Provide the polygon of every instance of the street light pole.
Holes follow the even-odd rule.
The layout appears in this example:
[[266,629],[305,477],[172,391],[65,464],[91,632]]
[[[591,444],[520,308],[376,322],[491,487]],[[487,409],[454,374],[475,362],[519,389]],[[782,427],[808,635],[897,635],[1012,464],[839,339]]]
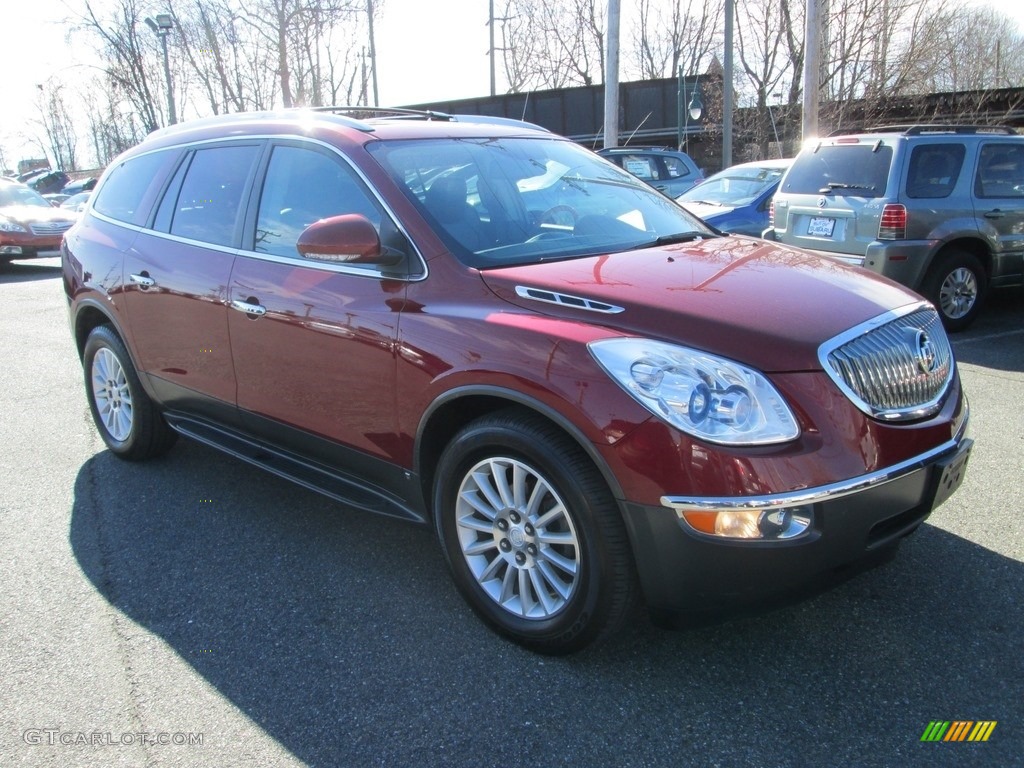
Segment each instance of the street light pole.
[[174,25],[173,17],[169,14],[159,14],[154,18],[146,17],[145,22],[160,40],[162,47],[163,60],[167,94],[168,125],[172,125],[177,122],[171,75],[170,71],[167,38]]
[[677,76],[677,147],[679,151],[688,151],[688,124],[690,120],[699,121],[703,113],[703,105],[698,92],[699,81],[694,83],[691,88],[689,101],[685,109],[683,105],[686,100],[686,87],[683,66],[679,65]]

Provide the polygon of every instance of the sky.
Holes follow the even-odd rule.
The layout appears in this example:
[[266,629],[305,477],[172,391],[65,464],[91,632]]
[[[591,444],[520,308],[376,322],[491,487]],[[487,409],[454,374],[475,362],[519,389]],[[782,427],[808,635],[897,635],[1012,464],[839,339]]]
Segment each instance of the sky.
[[[384,0],[384,14],[376,29],[379,99],[381,105],[399,105],[481,96],[489,94],[488,29],[488,0]],[[81,0],[0,0],[0,29],[5,32],[0,48],[0,94],[0,149],[8,166],[13,166],[21,157],[32,155],[32,147],[18,138],[37,113],[35,102],[39,85],[55,74],[62,78],[86,71],[92,59],[81,34],[69,41],[68,8],[82,8]],[[967,0],[973,4],[990,5],[1015,18],[1024,33],[1024,0]],[[623,14],[634,0],[622,0]]]

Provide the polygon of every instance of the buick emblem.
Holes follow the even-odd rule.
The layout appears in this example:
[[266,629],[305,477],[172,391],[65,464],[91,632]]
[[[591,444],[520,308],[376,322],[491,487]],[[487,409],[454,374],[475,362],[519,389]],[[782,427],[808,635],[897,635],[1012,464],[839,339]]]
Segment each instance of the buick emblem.
[[822,196],[817,199],[817,205],[819,208],[823,208],[827,205],[827,201],[826,197]]
[[915,343],[915,351],[916,361],[919,368],[923,373],[928,374],[934,370],[936,362],[936,355],[934,347],[931,341],[924,331],[918,330],[916,334]]

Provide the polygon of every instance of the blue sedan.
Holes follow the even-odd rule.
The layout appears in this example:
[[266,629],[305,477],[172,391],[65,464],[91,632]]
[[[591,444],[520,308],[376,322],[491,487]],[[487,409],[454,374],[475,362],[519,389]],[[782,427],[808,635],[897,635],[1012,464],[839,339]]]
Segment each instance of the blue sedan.
[[689,211],[721,231],[759,237],[768,225],[768,210],[772,197],[777,189],[782,176],[791,163],[792,159],[778,159],[737,164],[715,174],[676,198],[677,202]]

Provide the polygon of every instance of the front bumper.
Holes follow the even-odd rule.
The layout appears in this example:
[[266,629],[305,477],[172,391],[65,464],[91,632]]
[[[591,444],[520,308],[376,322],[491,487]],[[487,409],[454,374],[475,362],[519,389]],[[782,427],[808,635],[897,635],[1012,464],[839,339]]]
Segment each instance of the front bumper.
[[[702,619],[704,615],[770,606],[779,601],[817,591],[880,561],[901,539],[911,533],[961,484],[973,442],[965,437],[965,418],[956,437],[931,451],[885,470],[831,485],[769,496],[704,498],[664,497],[662,507],[625,503],[625,514],[640,577],[651,615],[669,623]],[[813,509],[812,525],[796,538],[775,540],[728,539],[695,531],[681,517],[686,510],[775,510],[799,505]]]

